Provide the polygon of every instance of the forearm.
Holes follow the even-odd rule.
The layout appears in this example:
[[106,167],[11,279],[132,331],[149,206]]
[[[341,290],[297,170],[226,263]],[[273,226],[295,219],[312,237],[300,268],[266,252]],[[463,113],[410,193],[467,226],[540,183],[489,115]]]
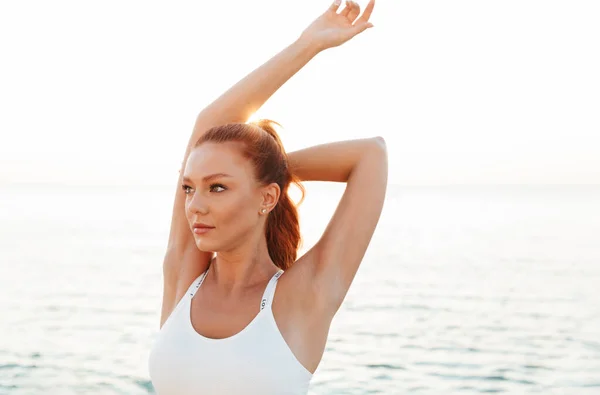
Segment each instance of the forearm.
[[341,141],[323,144],[288,153],[288,158],[291,172],[303,181],[320,181],[347,182],[352,171],[364,155],[379,144],[379,137]]
[[312,59],[318,52],[314,45],[301,39],[298,39],[282,50],[269,60],[249,74],[233,86],[201,112],[221,119],[226,122],[245,122],[287,81]]
[[317,47],[309,41],[300,38],[282,50],[269,60],[246,76],[205,108],[199,113],[190,142],[195,141],[207,128],[228,123],[244,123],[287,81],[320,52]]

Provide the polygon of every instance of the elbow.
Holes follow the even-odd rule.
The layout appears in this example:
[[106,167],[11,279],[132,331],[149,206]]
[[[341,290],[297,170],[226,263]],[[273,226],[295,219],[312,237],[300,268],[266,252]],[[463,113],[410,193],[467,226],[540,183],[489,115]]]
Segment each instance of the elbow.
[[368,139],[369,144],[368,144],[359,161],[363,161],[371,163],[383,163],[387,169],[388,154],[386,142],[384,138],[380,136],[376,136]]
[[377,136],[372,138],[373,143],[374,147],[384,153],[387,153],[387,147],[385,139],[381,136]]
[[373,147],[372,151],[375,158],[381,162],[387,171],[388,154],[387,147],[385,139],[381,136],[377,136],[372,138],[373,142]]

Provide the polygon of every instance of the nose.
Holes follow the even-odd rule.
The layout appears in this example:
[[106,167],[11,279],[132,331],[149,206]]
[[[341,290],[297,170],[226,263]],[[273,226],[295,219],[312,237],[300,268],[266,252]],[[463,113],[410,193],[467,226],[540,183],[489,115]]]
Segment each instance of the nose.
[[191,213],[196,214],[204,214],[208,213],[208,207],[205,200],[200,194],[196,193],[192,196],[192,197],[189,202],[188,209]]

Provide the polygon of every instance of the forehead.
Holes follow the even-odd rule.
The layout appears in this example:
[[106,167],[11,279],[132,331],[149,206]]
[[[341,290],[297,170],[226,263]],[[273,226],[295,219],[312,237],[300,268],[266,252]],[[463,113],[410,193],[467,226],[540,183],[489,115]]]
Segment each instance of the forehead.
[[209,175],[217,173],[223,173],[228,174],[236,178],[248,178],[252,176],[252,169],[250,161],[243,157],[241,153],[243,148],[242,143],[236,142],[228,142],[218,143],[206,142],[193,149],[188,157],[184,172],[184,177],[190,178],[191,180],[201,182],[202,178]]

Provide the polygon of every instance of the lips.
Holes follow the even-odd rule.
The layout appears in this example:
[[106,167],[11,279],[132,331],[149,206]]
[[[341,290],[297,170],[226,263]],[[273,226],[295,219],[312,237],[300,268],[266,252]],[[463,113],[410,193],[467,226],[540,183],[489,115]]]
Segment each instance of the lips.
[[215,228],[209,227],[195,227],[193,231],[196,234],[204,234]]
[[204,223],[198,222],[194,222],[193,224],[193,228],[214,228],[214,227]]
[[212,229],[214,229],[215,228],[206,224],[200,223],[194,223],[193,226],[193,233],[196,234],[203,234],[211,230]]

